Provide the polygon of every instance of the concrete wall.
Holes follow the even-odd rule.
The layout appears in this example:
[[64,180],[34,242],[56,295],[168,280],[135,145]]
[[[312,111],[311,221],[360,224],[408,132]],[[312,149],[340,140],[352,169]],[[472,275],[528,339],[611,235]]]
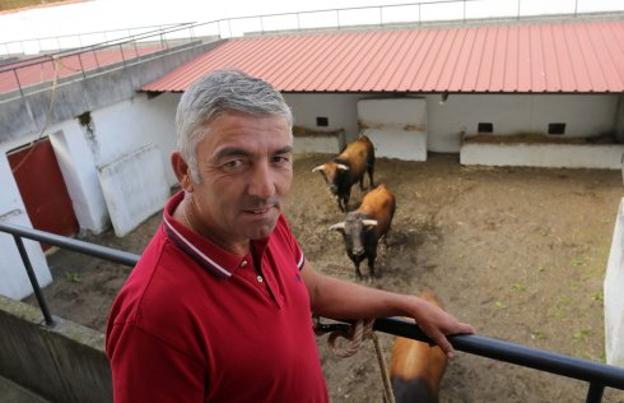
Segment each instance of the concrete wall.
[[615,128],[616,136],[619,142],[624,143],[624,96],[620,95],[618,98],[617,114],[615,120]]
[[[53,125],[45,133],[51,133],[50,138],[62,173],[81,229],[85,229],[98,234],[110,227],[110,215],[97,171],[123,158],[150,144],[154,144],[158,149],[158,166],[142,173],[157,172],[164,175],[164,181],[158,182],[161,188],[157,192],[167,192],[177,181],[170,165],[169,156],[175,145],[175,112],[179,98],[179,94],[166,94],[150,99],[144,94],[137,94],[133,98],[92,112],[88,123],[75,118]],[[139,199],[146,193],[128,192],[124,196]],[[124,186],[121,173],[116,177],[106,176]],[[130,184],[135,178],[127,178]],[[16,145],[17,140],[7,144]]]
[[[285,93],[284,96],[286,101],[290,106],[293,111],[295,125],[302,126],[310,129],[329,130],[345,129],[346,133],[346,141],[349,142],[356,137],[359,132],[357,120],[358,119],[356,106],[358,100],[362,98],[362,95],[354,94],[299,94]],[[328,127],[320,127],[316,125],[316,117],[328,117]]]
[[97,234],[102,232],[108,228],[110,223],[103,194],[98,181],[94,158],[86,140],[85,131],[79,124],[76,118],[56,126],[50,137],[51,142],[73,206],[80,228]]
[[579,145],[557,144],[487,144],[469,143],[462,146],[460,156],[460,163],[464,165],[513,166],[566,168],[621,169],[620,159],[624,151],[624,145]]
[[613,365],[624,367],[624,292],[624,253],[624,199],[622,199],[619,208],[615,221],[615,225],[604,284],[605,335],[605,344],[607,363]]
[[98,175],[102,188],[115,233],[119,237],[123,237],[145,220],[162,208],[169,195],[169,187],[166,181],[160,151],[157,146],[151,144],[142,147],[132,153],[128,153],[118,159],[98,168]]
[[358,101],[357,108],[360,125],[364,130],[364,134],[369,137],[375,146],[377,157],[397,158],[402,160],[423,161],[427,160],[427,117],[426,102],[423,98],[402,98],[364,99]]
[[[13,236],[0,231],[0,294],[15,299],[20,299],[30,295],[33,291],[13,237]],[[6,152],[0,152],[0,222],[32,228],[31,222],[27,214],[6,156]],[[24,239],[24,244],[38,281],[42,287],[51,283],[52,279],[44,254],[38,242],[31,241]]]
[[480,121],[493,123],[494,134],[515,134],[521,132],[547,133],[549,123],[566,123],[565,137],[584,137],[613,131],[617,111],[618,95],[499,95],[495,94],[461,95],[451,94],[441,106],[441,95],[427,95],[427,103],[429,130],[429,150],[437,152],[459,152],[461,145],[461,133],[475,134]]
[[62,80],[56,89],[54,106],[48,118],[48,111],[52,95],[49,82],[42,87],[40,91],[19,98],[19,93],[11,94],[0,94],[0,144],[41,131],[42,127],[51,126],[71,119],[87,111],[94,111],[120,102],[132,98],[140,87],[161,77],[172,70],[221,43],[214,42],[191,48],[181,48],[175,53],[164,54],[160,52],[150,56],[149,60],[144,58],[141,63],[125,66],[121,63],[117,65],[116,69],[103,72],[89,71],[87,78],[73,77]]
[[57,402],[79,403],[86,402],[112,402],[112,388],[110,368],[104,352],[104,335],[96,331],[56,317],[56,324],[52,329],[42,325],[43,319],[39,310],[32,306],[0,296],[0,375],[17,383],[45,398]]

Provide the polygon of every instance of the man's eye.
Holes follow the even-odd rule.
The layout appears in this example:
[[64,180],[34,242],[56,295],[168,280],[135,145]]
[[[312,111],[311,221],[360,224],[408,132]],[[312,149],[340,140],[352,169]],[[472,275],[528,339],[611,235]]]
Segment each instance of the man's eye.
[[280,155],[282,156],[274,156],[273,158],[273,162],[277,164],[282,165],[289,164],[291,160],[290,156]]
[[225,162],[222,166],[228,169],[234,169],[239,168],[243,166],[243,161],[241,160],[230,160],[232,161]]

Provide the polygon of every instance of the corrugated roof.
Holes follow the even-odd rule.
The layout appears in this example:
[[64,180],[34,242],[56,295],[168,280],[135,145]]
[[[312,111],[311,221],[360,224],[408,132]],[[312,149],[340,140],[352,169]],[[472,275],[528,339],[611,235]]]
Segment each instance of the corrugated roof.
[[408,29],[374,30],[363,32],[332,32],[239,38],[230,40],[159,79],[143,87],[144,91],[183,92],[194,81],[203,75],[220,68],[236,68],[269,81],[278,89],[285,92],[516,92],[524,93],[591,92],[624,92],[624,21],[602,21],[598,22],[544,23],[529,23],[501,25],[438,27]]

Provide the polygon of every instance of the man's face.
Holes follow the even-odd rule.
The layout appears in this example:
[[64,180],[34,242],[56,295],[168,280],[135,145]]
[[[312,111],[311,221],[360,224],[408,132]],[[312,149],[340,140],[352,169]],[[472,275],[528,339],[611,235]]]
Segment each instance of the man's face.
[[238,113],[226,113],[213,120],[206,128],[209,132],[197,147],[198,172],[201,179],[200,184],[193,184],[192,202],[195,219],[199,221],[200,229],[225,246],[267,237],[275,226],[280,213],[282,197],[289,191],[292,179],[292,137],[287,119],[279,116],[256,116]]

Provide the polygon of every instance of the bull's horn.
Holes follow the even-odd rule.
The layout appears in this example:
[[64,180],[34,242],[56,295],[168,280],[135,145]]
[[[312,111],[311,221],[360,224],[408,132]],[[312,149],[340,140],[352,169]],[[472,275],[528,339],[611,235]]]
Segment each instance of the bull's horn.
[[345,228],[345,222],[340,222],[338,223],[333,225],[328,229],[331,230],[344,230]]
[[338,164],[336,165],[338,169],[348,171],[349,169],[350,168],[346,165],[342,164]]
[[378,225],[378,221],[377,220],[369,219],[365,219],[362,221],[363,225],[368,226],[373,226],[373,227]]
[[325,164],[323,164],[318,166],[314,168],[313,168],[312,172],[316,172],[319,171],[324,170],[325,166]]

